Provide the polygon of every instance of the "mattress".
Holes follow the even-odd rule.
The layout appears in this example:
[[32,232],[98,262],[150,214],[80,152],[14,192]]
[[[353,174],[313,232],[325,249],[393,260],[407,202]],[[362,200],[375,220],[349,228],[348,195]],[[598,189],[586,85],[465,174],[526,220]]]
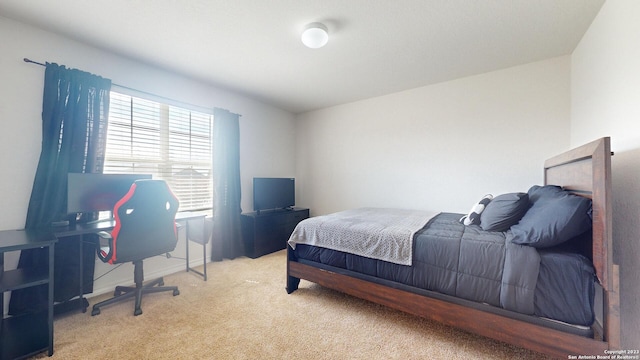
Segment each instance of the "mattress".
[[[452,262],[465,261],[477,262],[484,257],[480,255],[472,259],[464,259],[456,254],[434,253],[425,245],[439,240],[446,241],[452,238],[465,237],[471,241],[482,240],[483,247],[493,244],[504,244],[507,232],[490,232],[481,230],[478,226],[465,226],[458,221],[463,214],[441,213],[432,219],[414,238],[413,265],[408,266],[396,264],[323,248],[300,244],[296,248],[294,254],[296,258],[321,264],[363,275],[370,279],[377,279],[386,284],[390,281],[420,290],[427,290],[499,307],[510,299],[501,298],[500,284],[502,280],[502,265],[485,260],[484,270],[474,273],[474,286],[467,286],[464,275],[452,273],[451,269],[465,266]],[[594,320],[593,304],[595,291],[594,271],[590,261],[582,255],[565,249],[546,249],[537,251],[540,263],[534,293],[532,310],[519,311],[526,315],[531,315],[577,325],[590,326]]]

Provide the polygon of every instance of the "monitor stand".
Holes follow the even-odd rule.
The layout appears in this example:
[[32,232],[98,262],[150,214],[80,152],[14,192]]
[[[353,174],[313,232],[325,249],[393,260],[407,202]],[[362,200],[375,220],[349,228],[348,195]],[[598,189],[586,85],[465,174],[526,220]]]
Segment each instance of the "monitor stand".
[[89,225],[99,223],[101,222],[112,221],[114,220],[113,212],[108,210],[109,216],[107,217],[100,217],[100,213],[106,213],[108,211],[102,211],[100,212],[99,211],[96,219],[85,222],[85,223]]

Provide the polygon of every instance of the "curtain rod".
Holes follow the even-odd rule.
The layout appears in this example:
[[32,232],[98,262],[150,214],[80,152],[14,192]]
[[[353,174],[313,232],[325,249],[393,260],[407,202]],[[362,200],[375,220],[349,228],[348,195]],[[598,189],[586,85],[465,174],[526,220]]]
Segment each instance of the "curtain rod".
[[[161,97],[161,96],[134,89],[124,86],[114,83],[112,83],[112,85],[135,91],[136,91],[150,95]],[[32,60],[28,58],[23,58],[23,61],[27,63],[31,63],[46,67],[46,64]]]
[[[140,90],[114,83],[111,85],[132,91],[151,96],[161,99],[167,100],[174,103],[182,104],[195,109],[201,109],[198,111],[206,110],[207,113],[213,114],[213,109],[197,105],[187,103],[173,99],[163,96]],[[27,63],[30,63],[46,67],[46,64],[39,62],[35,61],[25,57],[23,61]]]

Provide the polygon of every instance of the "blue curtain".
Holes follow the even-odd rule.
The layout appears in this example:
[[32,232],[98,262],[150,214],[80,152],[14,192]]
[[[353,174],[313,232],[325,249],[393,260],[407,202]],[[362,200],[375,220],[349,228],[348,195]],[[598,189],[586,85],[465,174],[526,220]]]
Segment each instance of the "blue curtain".
[[[34,181],[26,219],[25,228],[50,228],[54,221],[66,220],[67,172],[101,172],[104,160],[111,80],[56,64],[46,63],[42,115],[42,147]],[[78,295],[78,265],[79,255],[77,242],[65,239],[56,245],[54,279],[54,300],[60,302]],[[46,306],[46,288],[39,287],[13,291],[8,312],[15,314],[39,309],[40,306]],[[36,250],[21,252],[18,268],[29,267],[47,266],[47,252]],[[94,248],[87,246],[86,254],[85,291],[91,293],[94,265]]]
[[47,63],[45,73],[45,81],[43,97],[42,124],[42,147],[31,195],[25,227],[30,228],[50,227],[53,221],[65,220],[66,216],[66,198],[67,172],[102,172],[106,142],[107,122],[111,81],[76,69],[67,69],[63,66]]
[[215,108],[214,113],[213,140],[214,144],[213,154],[214,205],[211,261],[219,261],[225,258],[232,259],[245,254],[241,231],[240,217],[242,212],[241,203],[240,158],[239,138],[240,140],[239,120],[240,116],[223,109]]

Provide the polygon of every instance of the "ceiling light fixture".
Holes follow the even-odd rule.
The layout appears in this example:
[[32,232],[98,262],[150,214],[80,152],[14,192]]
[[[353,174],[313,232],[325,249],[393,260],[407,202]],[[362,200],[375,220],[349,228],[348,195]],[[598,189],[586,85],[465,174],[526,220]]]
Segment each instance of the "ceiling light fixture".
[[314,22],[315,23],[308,24],[302,34],[301,39],[304,45],[308,47],[313,49],[320,48],[327,44],[329,38],[328,33],[327,27],[322,23]]

